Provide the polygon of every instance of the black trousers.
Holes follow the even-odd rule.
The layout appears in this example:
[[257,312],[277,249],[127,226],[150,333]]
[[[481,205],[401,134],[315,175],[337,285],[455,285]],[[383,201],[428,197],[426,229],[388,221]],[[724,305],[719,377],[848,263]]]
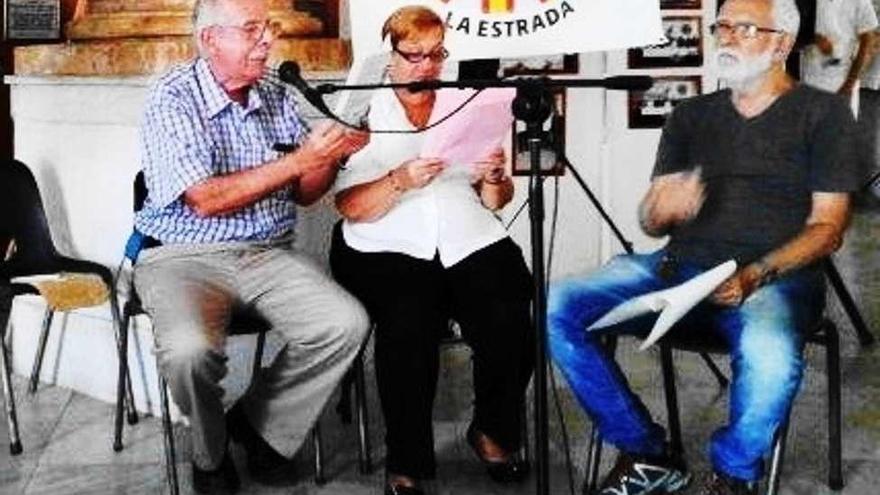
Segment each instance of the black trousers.
[[452,267],[444,268],[437,257],[428,261],[397,253],[364,253],[351,248],[345,243],[338,223],[333,235],[330,259],[333,274],[339,283],[362,301],[375,325],[375,361],[377,384],[386,426],[386,470],[419,479],[433,477],[435,473],[432,421],[432,411],[438,377],[439,357],[438,343],[451,318],[459,323],[463,338],[473,350],[474,426],[510,452],[520,446],[520,413],[525,391],[533,369],[534,339],[530,321],[531,277],[519,248],[511,239],[505,238],[472,254]]

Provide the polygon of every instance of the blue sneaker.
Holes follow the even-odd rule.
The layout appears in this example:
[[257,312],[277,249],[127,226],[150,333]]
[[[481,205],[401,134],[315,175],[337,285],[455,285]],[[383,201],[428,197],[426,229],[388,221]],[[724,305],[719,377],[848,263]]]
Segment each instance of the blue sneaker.
[[677,459],[670,457],[653,458],[649,459],[643,456],[636,456],[621,452],[615,464],[598,489],[598,495],[644,495],[671,494],[683,489],[689,484],[690,476],[683,462]]

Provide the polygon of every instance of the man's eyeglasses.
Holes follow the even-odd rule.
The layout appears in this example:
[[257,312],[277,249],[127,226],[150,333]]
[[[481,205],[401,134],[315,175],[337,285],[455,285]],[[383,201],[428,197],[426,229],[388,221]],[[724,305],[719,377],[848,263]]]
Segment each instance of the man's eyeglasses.
[[780,34],[785,31],[777,29],[761,27],[752,23],[744,22],[733,23],[723,22],[718,22],[709,26],[710,33],[715,36],[727,35],[732,36],[738,39],[753,39],[757,37],[759,33],[773,33]]
[[221,25],[218,27],[231,28],[236,30],[244,35],[244,37],[251,41],[256,41],[262,38],[267,31],[274,38],[282,33],[282,27],[280,22],[272,20],[266,20],[261,22],[249,22],[242,25]]
[[421,63],[423,60],[428,59],[436,64],[448,58],[449,54],[448,50],[444,47],[441,48],[428,53],[416,52],[408,52],[400,50],[396,47],[392,49],[407,61],[413,64]]

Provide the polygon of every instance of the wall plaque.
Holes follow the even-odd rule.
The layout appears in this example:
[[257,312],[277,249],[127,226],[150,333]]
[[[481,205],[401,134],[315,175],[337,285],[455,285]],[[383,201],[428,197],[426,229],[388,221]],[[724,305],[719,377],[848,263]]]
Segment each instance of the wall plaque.
[[60,0],[4,0],[4,38],[8,40],[56,40],[60,38],[61,12]]

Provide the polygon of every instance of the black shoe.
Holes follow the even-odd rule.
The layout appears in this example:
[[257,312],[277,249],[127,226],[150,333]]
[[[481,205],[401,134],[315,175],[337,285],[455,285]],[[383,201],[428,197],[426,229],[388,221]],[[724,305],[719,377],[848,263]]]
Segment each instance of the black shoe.
[[413,487],[400,485],[386,484],[384,492],[384,495],[425,495],[425,492],[421,488],[417,487]]
[[702,486],[698,492],[699,495],[757,495],[757,484],[753,482],[749,482],[731,477],[718,473],[713,473],[706,483]]
[[240,487],[240,483],[236,469],[231,457],[227,450],[219,467],[212,470],[204,470],[195,465],[195,463],[192,464],[193,478],[193,487],[196,492],[208,494],[234,494]]
[[621,494],[636,495],[670,494],[686,488],[690,477],[681,461],[668,456],[656,458],[649,458],[642,456],[636,456],[621,452],[615,464],[601,484],[597,491],[598,495],[617,495]]
[[487,472],[492,480],[498,483],[511,483],[523,481],[529,473],[530,467],[528,462],[516,459],[512,456],[507,461],[491,461],[484,458],[481,453],[479,447],[479,435],[485,435],[476,429],[472,422],[468,428],[466,434],[466,439],[468,443],[477,457],[486,468]]
[[227,431],[231,439],[243,446],[247,454],[247,466],[249,473],[254,480],[264,484],[275,485],[295,482],[293,461],[283,456],[268,444],[250,424],[245,414],[241,403],[236,403],[226,414]]

